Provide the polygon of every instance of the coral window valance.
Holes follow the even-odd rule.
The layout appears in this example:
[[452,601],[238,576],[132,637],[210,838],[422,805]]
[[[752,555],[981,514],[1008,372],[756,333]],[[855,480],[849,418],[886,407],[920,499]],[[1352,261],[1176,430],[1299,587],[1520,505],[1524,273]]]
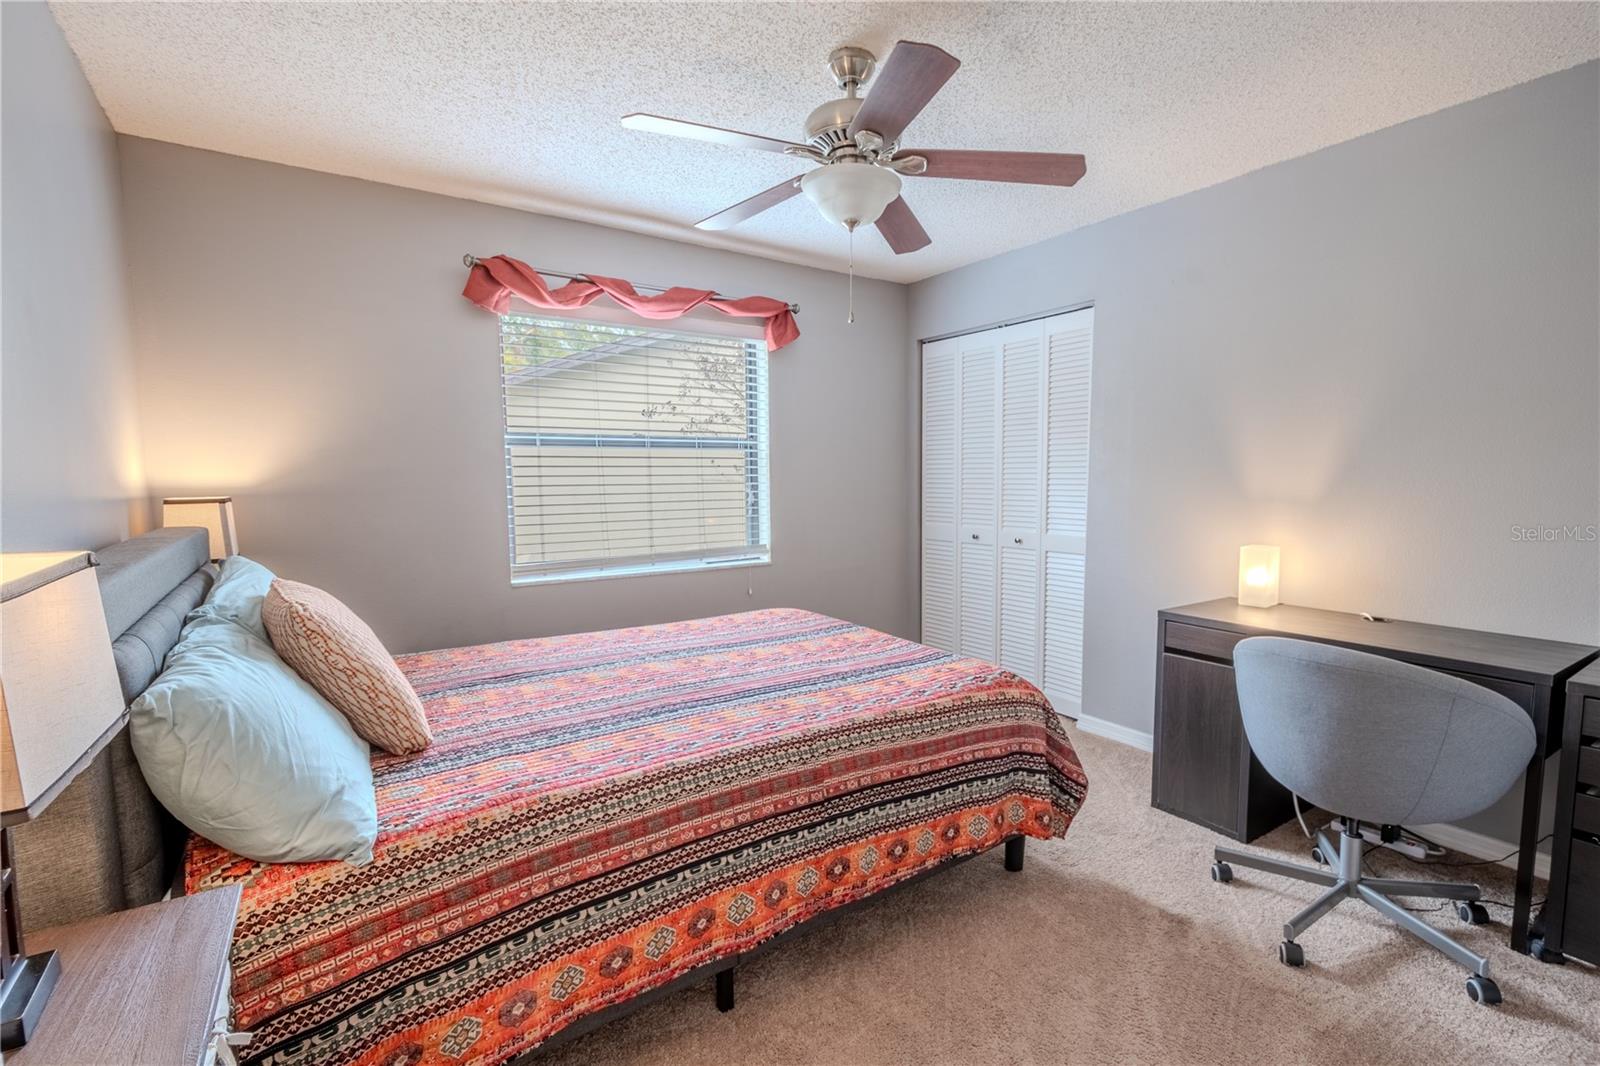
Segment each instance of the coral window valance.
[[799,332],[791,305],[778,299],[758,296],[729,299],[708,290],[674,287],[655,295],[640,294],[628,281],[585,274],[552,291],[538,271],[523,262],[503,255],[473,261],[463,296],[476,305],[497,314],[508,313],[511,296],[546,310],[571,310],[587,306],[603,295],[640,317],[655,320],[676,319],[703,305],[730,316],[763,319],[768,351],[780,350],[798,338]]

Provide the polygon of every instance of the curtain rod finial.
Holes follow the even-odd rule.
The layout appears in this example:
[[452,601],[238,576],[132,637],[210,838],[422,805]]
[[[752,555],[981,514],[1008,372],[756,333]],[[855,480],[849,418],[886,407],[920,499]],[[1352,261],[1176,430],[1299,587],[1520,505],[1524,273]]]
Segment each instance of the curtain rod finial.
[[463,256],[463,265],[470,268],[476,265],[478,261],[476,257],[469,253]]

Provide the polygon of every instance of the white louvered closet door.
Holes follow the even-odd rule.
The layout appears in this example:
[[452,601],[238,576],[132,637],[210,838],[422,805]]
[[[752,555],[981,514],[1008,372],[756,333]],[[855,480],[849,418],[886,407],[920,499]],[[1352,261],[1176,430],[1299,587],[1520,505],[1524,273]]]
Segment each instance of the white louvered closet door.
[[1084,310],[931,343],[923,346],[923,642],[933,647],[994,662],[1041,686],[1059,712],[1074,717],[1081,713],[1083,622],[1093,310]]
[[1090,393],[1094,313],[1092,307],[1043,320],[1043,346],[1045,355],[1044,470],[1045,514],[1043,546],[1043,689],[1057,711],[1076,718],[1081,713],[1085,562],[1090,428]]
[[1000,511],[998,557],[998,664],[1037,684],[1042,684],[1041,543],[1043,480],[1043,324],[1037,320],[998,329],[1001,374],[1000,421]]
[[991,662],[998,660],[996,542],[997,538],[999,383],[998,332],[993,330],[958,338],[959,385],[958,424],[958,489],[959,653]]
[[923,453],[922,481],[922,642],[943,651],[960,653],[957,563],[958,473],[958,380],[957,343],[954,338],[924,345],[922,369]]

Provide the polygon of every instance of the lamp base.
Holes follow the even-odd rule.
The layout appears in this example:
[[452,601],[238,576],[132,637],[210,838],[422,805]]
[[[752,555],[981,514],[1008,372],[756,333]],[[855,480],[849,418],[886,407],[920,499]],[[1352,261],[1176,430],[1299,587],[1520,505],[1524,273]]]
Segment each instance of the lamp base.
[[7,966],[4,986],[0,990],[0,1050],[10,1050],[25,1045],[36,1030],[47,1002],[59,979],[61,970],[55,951],[46,951],[24,958],[16,958]]

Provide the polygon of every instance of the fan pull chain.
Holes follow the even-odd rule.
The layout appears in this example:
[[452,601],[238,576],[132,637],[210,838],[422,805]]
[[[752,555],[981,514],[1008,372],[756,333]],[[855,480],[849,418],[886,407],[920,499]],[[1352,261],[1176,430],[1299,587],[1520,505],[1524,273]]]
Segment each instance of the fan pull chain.
[[853,307],[853,239],[855,227],[851,225],[848,229],[848,299],[847,324],[853,324],[854,320]]

